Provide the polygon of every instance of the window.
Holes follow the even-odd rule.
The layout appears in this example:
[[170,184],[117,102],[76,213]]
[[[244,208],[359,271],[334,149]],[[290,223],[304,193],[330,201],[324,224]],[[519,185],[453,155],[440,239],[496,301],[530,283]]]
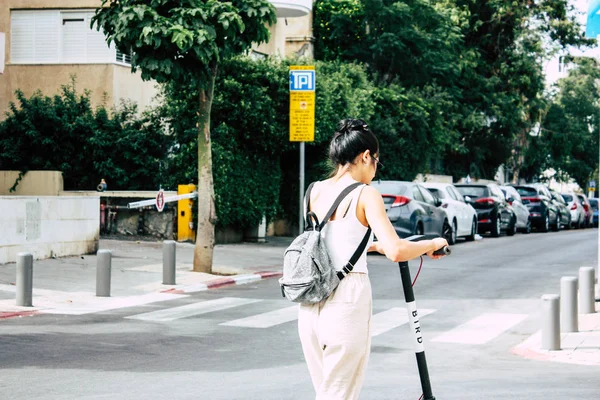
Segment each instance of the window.
[[456,200],[465,203],[464,198],[454,187],[450,186],[449,185],[448,190],[454,199]]
[[109,47],[103,33],[89,27],[95,11],[43,10],[24,10],[11,11],[11,63],[105,63],[114,62],[116,52],[113,46]]
[[432,194],[427,189],[423,187],[419,187],[419,188],[426,203],[433,205],[435,205],[435,200]]
[[413,198],[418,201],[425,202],[424,198],[422,196],[421,192],[420,192],[418,187],[416,185],[412,187],[413,194]]
[[429,191],[440,199],[442,199],[446,198],[446,195],[443,190],[442,190],[435,188],[428,188]]

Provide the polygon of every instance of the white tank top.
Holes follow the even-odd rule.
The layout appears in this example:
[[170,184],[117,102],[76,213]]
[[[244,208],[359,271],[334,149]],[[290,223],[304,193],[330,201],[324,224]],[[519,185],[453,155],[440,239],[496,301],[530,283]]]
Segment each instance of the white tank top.
[[[353,190],[348,196],[352,196],[352,200],[347,211],[339,208],[335,220],[330,220],[323,229],[322,234],[326,246],[336,270],[341,270],[348,262],[358,247],[365,235],[368,229],[358,219],[356,215],[358,199],[365,185],[362,185]],[[352,272],[368,273],[367,264],[367,251],[373,241],[373,234],[372,232],[364,251],[354,266]]]

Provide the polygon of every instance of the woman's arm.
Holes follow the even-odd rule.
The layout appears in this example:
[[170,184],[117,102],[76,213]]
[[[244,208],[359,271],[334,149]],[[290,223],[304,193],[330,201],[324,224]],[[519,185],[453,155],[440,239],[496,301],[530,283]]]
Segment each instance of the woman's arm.
[[431,258],[439,258],[441,257],[431,255],[434,251],[448,245],[446,240],[442,238],[413,242],[399,238],[386,213],[385,208],[381,194],[374,187],[368,186],[363,189],[359,202],[359,207],[364,209],[366,220],[378,239],[369,249],[371,251],[378,251],[394,262],[407,261],[427,253]]

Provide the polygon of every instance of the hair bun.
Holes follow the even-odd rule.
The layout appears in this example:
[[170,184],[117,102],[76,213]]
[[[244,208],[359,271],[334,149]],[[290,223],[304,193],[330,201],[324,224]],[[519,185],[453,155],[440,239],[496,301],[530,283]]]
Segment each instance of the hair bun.
[[365,121],[358,119],[345,119],[340,121],[337,131],[338,133],[343,134],[353,131],[358,130],[367,131],[369,128]]

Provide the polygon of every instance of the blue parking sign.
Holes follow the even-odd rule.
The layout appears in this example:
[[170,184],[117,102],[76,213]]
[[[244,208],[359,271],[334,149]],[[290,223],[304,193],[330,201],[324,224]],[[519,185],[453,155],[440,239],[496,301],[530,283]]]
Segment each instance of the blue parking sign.
[[587,17],[586,32],[586,37],[595,39],[600,33],[600,0],[589,0]]
[[315,91],[315,70],[290,70],[290,91]]

